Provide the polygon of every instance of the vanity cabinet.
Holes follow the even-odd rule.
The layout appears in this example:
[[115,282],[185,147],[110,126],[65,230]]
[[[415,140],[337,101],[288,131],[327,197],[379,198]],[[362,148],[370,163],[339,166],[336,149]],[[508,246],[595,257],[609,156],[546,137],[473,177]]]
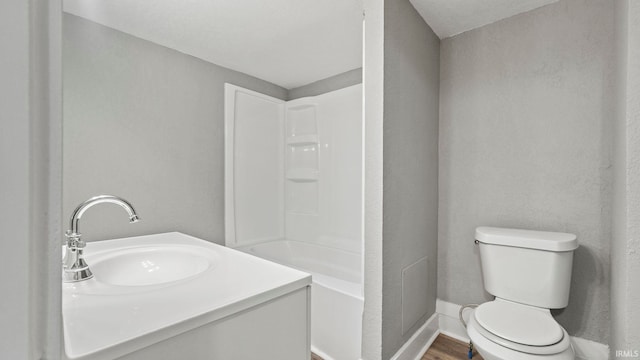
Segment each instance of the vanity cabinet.
[[310,359],[309,305],[310,291],[308,286],[291,293],[181,334],[121,357],[122,360],[174,360],[178,359],[201,360],[239,360],[262,359],[295,360]]

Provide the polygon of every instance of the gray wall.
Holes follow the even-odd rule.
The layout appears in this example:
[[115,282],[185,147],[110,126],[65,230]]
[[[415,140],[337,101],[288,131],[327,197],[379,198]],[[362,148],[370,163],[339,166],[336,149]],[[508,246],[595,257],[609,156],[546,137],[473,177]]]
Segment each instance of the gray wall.
[[575,255],[570,301],[567,309],[553,312],[559,322],[573,335],[605,343],[609,337],[609,259],[611,200],[611,126],[613,105],[612,84],[613,2],[606,0],[563,0],[557,3],[444,40],[441,47],[440,136],[440,193],[438,259],[438,297],[458,304],[477,303],[491,298],[483,289],[478,252],[473,243],[475,227],[482,225],[548,230],[576,233],[580,246]]
[[[29,260],[30,242],[30,187],[29,161],[30,145],[29,124],[30,120],[29,109],[29,67],[30,63],[29,50],[29,2],[4,2],[0,7],[0,19],[3,24],[3,30],[0,36],[0,45],[4,51],[0,63],[0,75],[3,80],[0,86],[0,113],[2,124],[0,135],[0,196],[2,200],[0,207],[0,229],[3,235],[0,244],[1,253],[12,255],[6,257],[0,277],[0,284],[11,291],[3,291],[4,296],[0,310],[0,355],[7,358],[26,359],[33,358],[34,340],[33,326],[28,322],[32,315],[30,303],[30,267],[35,265]],[[23,269],[23,271],[7,271],[7,269]]]
[[299,98],[310,96],[314,96],[362,83],[362,68],[358,68],[324,79],[296,88],[290,89],[288,92],[288,100],[293,100]]
[[70,214],[76,205],[91,196],[104,193],[119,195],[129,200],[137,209],[142,221],[136,224],[128,224],[125,214],[119,207],[107,205],[88,210],[81,223],[85,239],[92,240],[169,231],[179,231],[219,243],[224,243],[224,94],[223,83],[228,82],[282,99],[288,98],[287,90],[261,80],[211,64],[178,52],[71,15],[64,14],[64,169],[63,214]]
[[0,197],[2,201],[0,205],[0,229],[3,235],[0,244],[0,250],[7,255],[3,262],[3,270],[0,274],[0,284],[7,290],[3,291],[3,300],[0,309],[0,358],[33,359],[38,347],[33,324],[29,322],[34,312],[30,301],[33,295],[30,289],[31,281],[29,276],[33,269],[37,267],[37,262],[30,261],[31,239],[30,168],[29,155],[31,151],[30,123],[31,119],[29,110],[30,96],[29,78],[30,72],[29,2],[3,2],[0,6],[0,20],[4,24],[0,38],[3,54],[0,60],[0,75],[3,80],[0,86],[0,112],[2,127],[0,134]]
[[364,179],[363,194],[364,212],[363,216],[364,250],[363,262],[364,298],[362,344],[362,359],[371,360],[382,360],[382,335],[383,263],[383,168],[384,113],[384,0],[363,0],[366,16],[366,26],[364,26],[363,86],[364,96],[363,108],[365,121],[363,129]]
[[0,305],[0,358],[30,360],[59,358],[61,337],[60,308],[60,276],[61,266],[59,229],[61,205],[60,197],[61,153],[60,79],[61,71],[59,59],[60,43],[60,1],[27,1],[5,1],[0,4],[0,21],[2,28],[0,35],[0,79],[0,200],[0,250],[3,255],[0,283],[3,289]]
[[[383,264],[382,359],[389,359],[435,311],[436,289],[438,190],[438,127],[439,51],[440,41],[407,0],[385,1],[384,16],[384,96],[383,199]],[[427,302],[427,311],[408,332],[402,334],[402,270],[425,256],[428,256],[428,270],[418,277],[426,283],[427,294],[412,294],[417,297],[408,301]]]
[[640,282],[640,254],[637,250],[640,246],[640,2],[627,0],[616,1],[616,99],[614,146],[613,223],[613,233],[611,251],[611,340],[610,344],[611,358],[616,357],[616,351],[634,350],[640,351]]

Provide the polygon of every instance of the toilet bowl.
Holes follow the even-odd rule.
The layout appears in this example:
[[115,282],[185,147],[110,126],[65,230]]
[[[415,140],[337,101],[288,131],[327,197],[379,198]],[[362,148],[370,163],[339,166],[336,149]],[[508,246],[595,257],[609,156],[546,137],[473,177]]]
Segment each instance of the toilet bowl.
[[504,300],[499,298],[493,301],[482,304],[471,314],[467,328],[467,332],[474,346],[485,360],[575,360],[575,354],[568,333],[553,318],[548,309],[537,308]]
[[483,303],[474,310],[467,325],[467,333],[478,352],[486,360],[575,360],[575,355],[568,332],[560,326],[551,315],[550,309],[557,309],[566,307],[568,303],[572,265],[573,253],[578,246],[575,234],[486,227],[478,227],[476,231],[475,238],[479,248],[483,279],[485,290],[495,296],[495,300]]

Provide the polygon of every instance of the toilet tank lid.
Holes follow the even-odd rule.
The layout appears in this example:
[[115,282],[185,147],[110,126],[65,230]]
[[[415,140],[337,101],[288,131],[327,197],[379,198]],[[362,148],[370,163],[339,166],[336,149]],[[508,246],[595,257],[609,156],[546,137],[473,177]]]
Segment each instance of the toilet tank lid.
[[578,246],[576,235],[567,233],[527,230],[491,227],[477,227],[475,235],[475,239],[483,243],[488,244],[526,248],[557,252],[574,251]]

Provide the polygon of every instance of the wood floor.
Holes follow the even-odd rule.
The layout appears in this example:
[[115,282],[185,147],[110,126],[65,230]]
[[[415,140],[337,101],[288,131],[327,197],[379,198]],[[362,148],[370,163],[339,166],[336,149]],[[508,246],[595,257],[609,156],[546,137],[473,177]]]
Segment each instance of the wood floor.
[[[446,335],[440,334],[424,355],[421,360],[461,360],[468,359],[468,343],[464,343]],[[472,360],[482,360],[482,357],[474,349]]]
[[[468,359],[468,343],[464,343],[451,337],[442,334],[441,333],[420,360],[463,360]],[[481,356],[474,350],[472,360],[483,360]],[[321,357],[311,352],[311,360],[323,360]]]

